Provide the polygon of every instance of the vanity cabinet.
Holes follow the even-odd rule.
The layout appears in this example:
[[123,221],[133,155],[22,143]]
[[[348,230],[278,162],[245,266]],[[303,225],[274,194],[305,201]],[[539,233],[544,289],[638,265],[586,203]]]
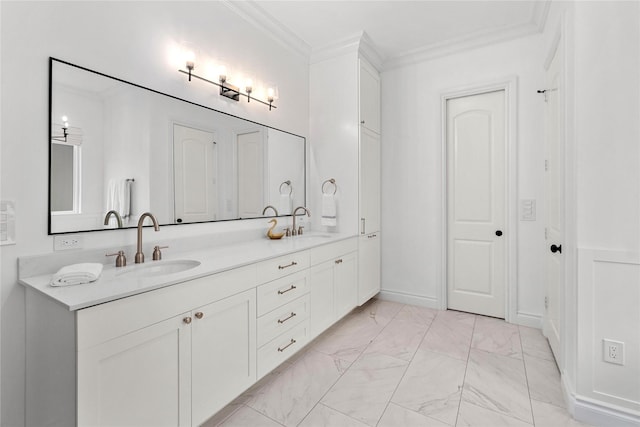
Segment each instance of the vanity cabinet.
[[363,304],[380,291],[380,257],[381,253],[380,244],[380,233],[377,232],[359,237],[358,265],[359,267],[358,292],[358,306]]
[[[183,282],[72,311],[65,305],[34,287],[27,286],[27,397],[26,424],[30,426],[198,426],[287,359],[356,306],[358,294],[358,236],[342,240]],[[115,281],[105,281],[99,286],[119,286]]]
[[310,270],[310,332],[312,338],[317,336],[353,309],[357,304],[358,288],[357,271],[357,239],[354,238],[312,250],[312,266]]
[[189,426],[199,425],[253,384],[256,378],[256,265],[251,265],[75,311],[71,311],[35,290],[29,289],[27,293],[27,425],[90,426],[153,425]]

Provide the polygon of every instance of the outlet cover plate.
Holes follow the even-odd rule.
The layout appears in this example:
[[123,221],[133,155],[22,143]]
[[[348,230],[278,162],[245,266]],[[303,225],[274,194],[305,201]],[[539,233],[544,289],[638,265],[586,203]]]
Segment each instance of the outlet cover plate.
[[83,237],[80,235],[55,235],[54,238],[54,250],[59,251],[79,249],[83,249]]
[[603,339],[603,360],[606,362],[615,364],[624,365],[624,343],[622,342],[607,339]]

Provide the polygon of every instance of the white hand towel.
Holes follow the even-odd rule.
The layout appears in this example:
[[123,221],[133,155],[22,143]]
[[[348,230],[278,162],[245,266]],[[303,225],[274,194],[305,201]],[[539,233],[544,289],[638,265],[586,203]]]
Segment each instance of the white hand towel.
[[53,276],[50,282],[51,286],[66,286],[83,284],[92,282],[97,280],[101,274],[103,269],[103,264],[97,263],[81,263],[79,264],[75,264],[63,267],[55,274]]
[[334,194],[323,194],[322,201],[322,208],[321,225],[326,226],[335,227],[337,224],[337,217],[336,200]]
[[278,214],[281,215],[290,215],[292,210],[292,195],[288,193],[284,194],[280,194],[279,203]]

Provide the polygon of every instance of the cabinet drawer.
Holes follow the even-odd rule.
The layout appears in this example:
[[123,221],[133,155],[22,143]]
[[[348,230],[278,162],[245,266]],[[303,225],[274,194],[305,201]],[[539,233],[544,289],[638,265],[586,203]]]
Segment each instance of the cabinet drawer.
[[347,253],[356,251],[358,247],[358,241],[356,236],[352,238],[310,249],[310,264],[313,266],[333,259]]
[[309,311],[309,294],[301,297],[258,318],[257,346],[259,347],[267,343],[279,335],[291,329],[302,322],[307,320]]
[[258,286],[257,291],[257,315],[261,316],[267,313],[308,293],[308,270],[307,270]]
[[258,362],[257,370],[258,378],[262,377],[305,346],[308,341],[309,333],[309,321],[305,321],[289,331],[284,333],[258,349],[258,353],[257,358]]
[[309,251],[301,251],[262,262],[257,265],[257,277],[260,282],[268,282],[305,269],[309,267]]

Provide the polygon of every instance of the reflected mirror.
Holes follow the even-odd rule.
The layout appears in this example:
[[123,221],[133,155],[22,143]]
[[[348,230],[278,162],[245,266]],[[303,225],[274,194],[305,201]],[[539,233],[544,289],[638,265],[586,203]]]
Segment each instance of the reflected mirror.
[[50,58],[50,113],[49,234],[89,231],[117,228],[117,219],[111,214],[108,225],[104,225],[106,213],[113,210],[122,218],[123,228],[135,227],[141,212],[153,212],[161,225],[230,220],[290,215],[293,207],[305,204],[305,138],[224,113],[62,61]]

